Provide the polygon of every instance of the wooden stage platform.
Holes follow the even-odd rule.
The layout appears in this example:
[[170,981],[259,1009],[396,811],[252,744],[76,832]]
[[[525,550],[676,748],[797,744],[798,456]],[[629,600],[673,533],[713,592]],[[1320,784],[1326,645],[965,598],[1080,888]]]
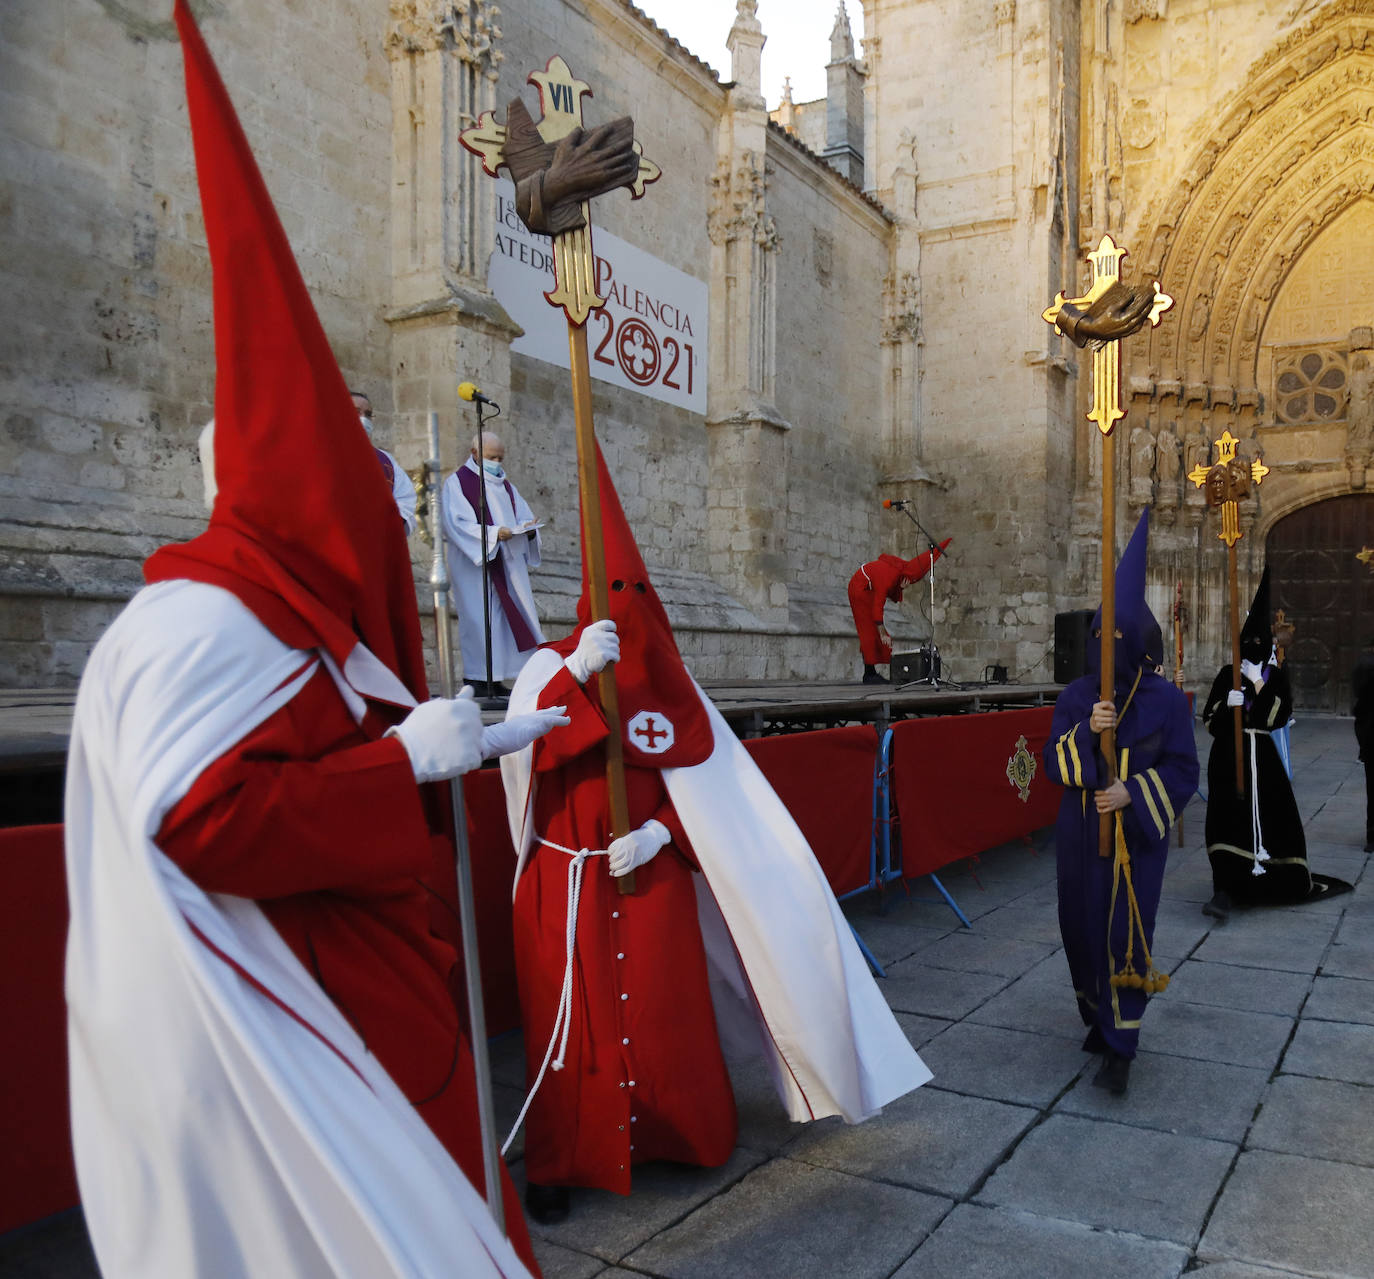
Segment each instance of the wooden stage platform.
[[[1054,701],[1062,687],[1056,684],[1007,684],[930,687],[924,684],[906,686],[786,681],[719,681],[702,684],[712,702],[740,736],[745,737],[854,723],[884,724],[914,716],[973,713],[987,710],[1045,705]],[[75,689],[0,690],[0,773],[59,768],[64,764],[75,698]],[[487,723],[501,719],[500,712],[485,712]]]
[[846,724],[873,724],[880,727],[898,720],[919,716],[962,714],[1001,709],[1041,706],[1054,702],[1063,686],[1057,684],[927,685],[864,685],[858,682],[820,683],[755,681],[737,682],[716,681],[702,684],[709,698],[741,738]]

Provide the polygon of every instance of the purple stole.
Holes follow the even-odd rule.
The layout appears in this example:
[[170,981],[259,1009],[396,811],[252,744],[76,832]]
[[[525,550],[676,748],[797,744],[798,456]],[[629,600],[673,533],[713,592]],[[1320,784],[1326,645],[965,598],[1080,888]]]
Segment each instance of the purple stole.
[[[488,564],[490,581],[495,590],[518,650],[522,652],[539,644],[510,589],[503,556],[498,553]],[[456,471],[462,493],[476,515],[485,514],[485,523],[490,527],[493,523],[489,504],[483,512],[479,486],[479,476],[465,464]],[[514,490],[508,479],[503,484],[510,499],[513,511],[515,506]]]
[[394,465],[390,457],[382,449],[373,447],[389,487],[394,487],[395,473]]

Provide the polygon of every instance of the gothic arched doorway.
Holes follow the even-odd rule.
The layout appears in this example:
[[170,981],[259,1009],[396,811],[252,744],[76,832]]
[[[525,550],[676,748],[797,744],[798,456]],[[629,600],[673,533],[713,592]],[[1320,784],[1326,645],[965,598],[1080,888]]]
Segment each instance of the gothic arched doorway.
[[1363,549],[1374,548],[1374,494],[1358,494],[1324,499],[1302,508],[1278,521],[1267,536],[1266,550],[1271,573],[1271,608],[1282,609],[1297,631],[1289,658],[1295,705],[1302,710],[1350,713],[1350,673],[1363,643],[1374,634],[1374,558],[1368,566],[1356,557]]

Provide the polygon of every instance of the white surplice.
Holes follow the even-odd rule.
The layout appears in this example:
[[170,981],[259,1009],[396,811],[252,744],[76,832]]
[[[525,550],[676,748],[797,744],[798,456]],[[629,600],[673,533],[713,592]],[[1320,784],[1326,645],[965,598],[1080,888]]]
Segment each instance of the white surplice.
[[[503,543],[495,535],[501,526],[516,530],[534,522],[533,513],[512,482],[513,503],[505,483],[487,478],[486,497],[492,521],[487,530],[487,555],[494,569],[499,560],[504,567],[511,596],[537,643],[522,651],[517,645],[495,586],[489,584],[492,679],[499,681],[515,678],[543,637],[529,580],[529,569],[541,563],[540,531],[519,532]],[[458,611],[459,637],[465,681],[485,680],[486,661],[482,587],[482,526],[479,512],[467,501],[456,473],[446,480],[442,496],[447,559]],[[470,456],[462,468],[482,478],[482,470]]]

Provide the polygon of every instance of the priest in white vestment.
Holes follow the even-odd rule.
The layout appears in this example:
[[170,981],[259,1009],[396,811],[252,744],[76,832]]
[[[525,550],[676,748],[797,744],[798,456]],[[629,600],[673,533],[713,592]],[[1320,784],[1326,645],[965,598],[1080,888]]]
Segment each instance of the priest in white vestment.
[[529,569],[541,564],[539,522],[504,470],[505,445],[495,434],[483,432],[480,464],[476,438],[469,458],[446,482],[443,495],[446,550],[459,618],[459,635],[465,681],[481,688],[487,677],[487,649],[483,602],[483,544],[482,495],[485,490],[486,518],[487,595],[490,611],[490,679],[497,683],[515,678],[533,652],[544,642],[529,581]]

